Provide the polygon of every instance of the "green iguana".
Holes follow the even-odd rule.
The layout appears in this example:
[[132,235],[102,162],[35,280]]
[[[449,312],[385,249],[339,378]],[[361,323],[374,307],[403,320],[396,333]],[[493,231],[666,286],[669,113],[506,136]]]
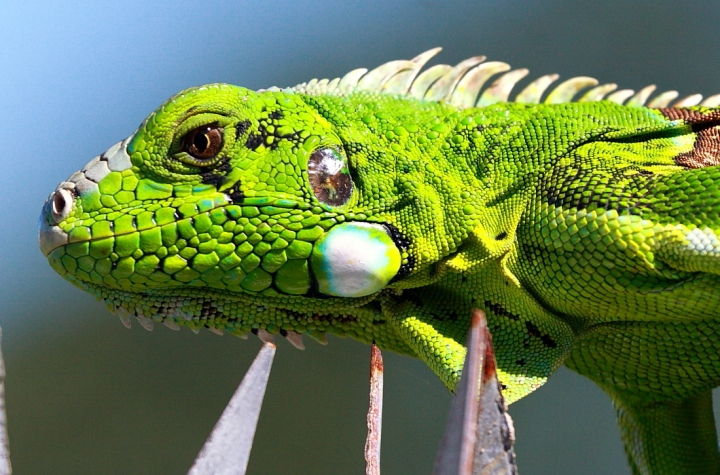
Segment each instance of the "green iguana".
[[715,474],[720,472],[711,390],[720,384],[720,237],[720,96],[691,96],[668,106],[678,95],[673,91],[650,98],[652,86],[635,93],[585,77],[573,78],[546,92],[557,75],[542,76],[509,100],[510,91],[528,72],[475,56],[453,67],[440,64],[419,72],[439,48],[407,61],[392,61],[373,70],[357,69],[335,80],[314,80],[291,88],[254,91],[227,84],[212,84],[183,90],[150,115],[134,133],[88,163],[50,194],[40,217],[39,244],[54,269],[72,283],[98,297],[129,326],[132,315],[148,330],[154,322],[243,336],[249,331],[266,340],[278,332],[300,348],[305,334],[322,341],[329,331],[424,360],[452,390],[461,372],[471,308],[485,310],[497,355],[498,375],[510,403],[537,389],[562,363],[599,384],[613,399],[626,449],[634,474]]

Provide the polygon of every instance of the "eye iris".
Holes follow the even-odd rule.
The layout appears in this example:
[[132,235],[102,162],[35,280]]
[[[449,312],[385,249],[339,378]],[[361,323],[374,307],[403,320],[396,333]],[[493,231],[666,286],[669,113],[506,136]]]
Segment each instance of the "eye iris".
[[323,203],[332,206],[339,206],[345,204],[349,199],[352,193],[353,185],[346,163],[342,156],[335,150],[328,148],[324,148],[315,151],[308,160],[308,168],[309,180],[316,198]]
[[[222,128],[214,124],[200,127],[191,131],[185,135],[183,149],[187,153],[197,160],[206,161],[215,158],[220,151],[223,145]],[[200,163],[195,164],[200,165]]]

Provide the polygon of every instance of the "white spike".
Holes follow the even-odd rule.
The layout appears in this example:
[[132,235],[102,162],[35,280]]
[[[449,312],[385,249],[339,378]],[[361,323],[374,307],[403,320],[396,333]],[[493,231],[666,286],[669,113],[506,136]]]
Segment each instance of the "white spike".
[[148,331],[152,331],[153,329],[153,320],[151,320],[151,319],[141,315],[137,315],[136,318],[137,320],[144,329]]
[[648,85],[640,90],[635,94],[627,101],[625,105],[630,106],[644,106],[648,99],[651,94],[655,91],[656,87],[655,85]]
[[329,82],[327,86],[328,88],[328,90],[333,90],[337,88],[339,84],[340,80],[340,78],[335,78]]
[[485,56],[475,56],[462,61],[455,66],[447,73],[441,77],[433,84],[425,95],[424,99],[428,101],[435,101],[448,100],[451,96],[456,86],[462,77],[469,69],[485,60]]
[[521,68],[512,71],[505,74],[496,80],[488,89],[483,92],[476,105],[478,107],[482,107],[501,102],[506,102],[509,100],[509,96],[514,86],[529,73],[528,69]]
[[356,87],[360,78],[368,71],[367,68],[360,68],[351,71],[343,76],[340,80],[338,84],[338,89],[345,90],[352,89]]
[[172,330],[178,331],[180,330],[180,326],[178,324],[171,320],[163,320],[163,325],[164,325]]
[[296,332],[292,331],[286,331],[285,337],[293,346],[300,350],[304,350],[305,348],[303,342],[302,335]]
[[634,90],[627,89],[624,89],[613,92],[604,99],[619,104],[623,104],[626,100],[634,94]]
[[118,307],[117,310],[117,314],[121,321],[124,326],[129,329],[131,328],[131,313],[126,310],[126,309],[122,307]]
[[425,96],[430,88],[438,79],[451,71],[452,67],[445,64],[439,64],[431,67],[420,74],[413,82],[411,86],[409,96],[422,100]]
[[675,102],[671,107],[689,107],[697,105],[702,101],[703,96],[700,94],[694,94],[683,98]]
[[[459,108],[480,107],[499,102],[507,101],[511,90],[528,71],[522,69],[514,70],[499,78],[477,98],[483,85],[490,78],[491,65],[504,64],[495,62],[477,66],[485,60],[484,55],[466,59],[454,67],[443,64],[433,66],[421,72],[422,67],[442,49],[434,48],[420,54],[411,60],[400,60],[390,61],[368,72],[366,68],[354,69],[340,78],[319,80],[315,79],[288,89],[312,95],[328,94],[342,95],[357,89],[404,95],[426,101],[447,101]],[[655,87],[648,86],[635,93],[631,90],[616,90],[616,84],[603,84],[587,91],[575,101],[582,102],[605,100],[631,106],[666,107],[678,94],[674,91],[667,91],[648,101]],[[587,77],[574,77],[562,83],[549,93],[543,102],[550,104],[572,102],[575,95],[588,87],[597,85],[597,80]],[[560,76],[553,74],[538,78],[525,87],[515,98],[516,103],[539,103],[548,88]],[[687,107],[699,104],[709,107],[720,107],[720,94],[710,97],[703,101],[701,95],[696,94],[677,101],[672,107]],[[271,88],[267,90],[280,90]]]
[[413,81],[417,76],[422,67],[434,56],[441,51],[442,48],[437,47],[422,53],[411,60],[415,64],[411,69],[399,72],[388,79],[383,88],[383,91],[393,94],[407,94]]
[[208,330],[217,335],[222,336],[224,335],[224,331],[215,327],[208,327]]
[[602,100],[607,94],[617,89],[617,85],[613,83],[607,83],[594,87],[589,90],[578,99],[578,102],[593,102]]
[[703,100],[700,105],[708,107],[716,107],[720,106],[720,94],[716,94],[708,97]]
[[274,339],[272,334],[263,329],[258,329],[257,331],[257,335],[259,339],[265,343],[274,343]]
[[679,93],[676,91],[665,91],[652,99],[648,102],[647,107],[654,108],[661,108],[668,107],[671,101],[678,97]]
[[196,328],[191,328],[191,330],[195,335],[196,333],[196,335],[200,333],[200,329]]
[[392,76],[400,72],[410,70],[416,65],[411,60],[394,60],[386,63],[370,71],[361,78],[358,82],[357,88],[361,90],[379,91]]
[[460,108],[466,108],[473,107],[478,98],[479,91],[489,78],[496,74],[507,71],[511,68],[508,64],[500,62],[483,63],[469,70],[458,82],[454,90],[447,99],[449,103]]
[[555,89],[549,93],[547,97],[543,102],[547,104],[554,104],[570,102],[575,95],[584,88],[597,85],[598,81],[594,78],[581,76],[571,78],[561,83]]
[[245,340],[249,339],[248,338],[248,334],[246,333],[233,333],[235,332],[231,333],[235,336]]
[[515,102],[524,103],[539,103],[543,94],[551,84],[559,78],[559,74],[549,74],[538,78],[533,81],[522,90],[515,98]]

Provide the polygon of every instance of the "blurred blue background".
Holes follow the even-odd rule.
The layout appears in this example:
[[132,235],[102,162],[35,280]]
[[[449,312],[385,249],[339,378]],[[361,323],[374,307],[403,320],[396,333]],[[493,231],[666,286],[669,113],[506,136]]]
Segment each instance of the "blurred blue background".
[[[685,93],[720,93],[720,5],[716,2],[640,1],[455,1],[422,0],[346,2],[298,1],[93,1],[59,2],[4,2],[0,16],[0,141],[2,218],[0,222],[0,315],[7,368],[7,401],[12,459],[16,474],[160,474],[185,473],[259,347],[258,341],[158,329],[148,334],[137,325],[129,332],[99,304],[55,275],[36,246],[36,224],[41,205],[56,184],[106,148],[129,135],[154,108],[180,89],[208,82],[229,82],[251,88],[292,85],[316,77],[336,77],[356,67],[373,67],[392,59],[408,58],[437,45],[446,47],[438,61],[453,64],[475,53],[530,69],[534,76],[556,72],[565,77],[587,75],[635,89],[650,83]],[[362,473],[369,347],[333,337],[326,348],[310,342],[304,353],[281,341],[249,467],[249,474]],[[522,474],[628,473],[609,399],[590,382],[562,368],[545,387],[510,408],[516,424],[518,464]],[[382,470],[386,474],[430,473],[451,396],[421,362],[387,353],[385,359],[386,372]]]

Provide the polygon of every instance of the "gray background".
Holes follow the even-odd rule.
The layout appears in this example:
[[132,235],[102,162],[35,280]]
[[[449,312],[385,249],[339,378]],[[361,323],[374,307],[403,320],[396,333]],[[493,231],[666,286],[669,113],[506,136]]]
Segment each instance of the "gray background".
[[[8,372],[7,398],[12,457],[17,474],[160,474],[185,473],[260,345],[258,341],[158,329],[148,334],[137,325],[129,332],[97,302],[54,275],[36,246],[36,220],[44,199],[57,183],[134,129],[156,106],[181,88],[209,82],[229,82],[252,88],[291,85],[315,77],[335,77],[359,66],[373,67],[391,59],[409,58],[433,46],[445,46],[440,61],[452,64],[476,53],[531,69],[532,74],[588,75],[635,89],[650,83],[687,93],[720,93],[720,7],[717,2],[535,1],[440,2],[435,0],[342,2],[199,1],[3,2],[0,14],[0,204],[0,320]],[[333,337],[326,348],[309,341],[303,353],[280,341],[249,470],[251,474],[362,473],[369,347]],[[517,451],[521,474],[628,473],[609,399],[588,381],[562,368],[545,387],[511,407],[517,430]],[[382,467],[385,474],[429,474],[451,396],[421,362],[387,353]]]

